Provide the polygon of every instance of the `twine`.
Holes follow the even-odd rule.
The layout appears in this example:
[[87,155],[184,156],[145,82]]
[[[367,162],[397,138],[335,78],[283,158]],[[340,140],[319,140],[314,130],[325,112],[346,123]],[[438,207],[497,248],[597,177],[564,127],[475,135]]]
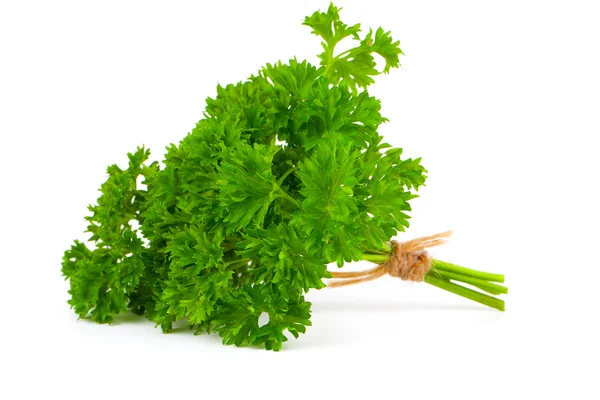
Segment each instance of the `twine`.
[[426,249],[444,244],[452,233],[449,231],[434,235],[418,238],[405,242],[391,241],[392,253],[386,262],[378,265],[374,268],[362,271],[350,272],[338,272],[330,271],[332,278],[327,285],[329,287],[336,287],[350,285],[377,279],[386,274],[407,281],[422,282],[431,265],[431,257]]

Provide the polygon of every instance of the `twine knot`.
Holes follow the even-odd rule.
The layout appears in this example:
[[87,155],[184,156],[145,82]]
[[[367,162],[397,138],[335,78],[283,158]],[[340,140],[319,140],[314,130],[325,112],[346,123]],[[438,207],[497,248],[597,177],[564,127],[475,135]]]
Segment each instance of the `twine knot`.
[[375,279],[387,274],[407,281],[422,282],[424,278],[431,266],[431,257],[426,249],[444,244],[451,235],[450,231],[435,235],[418,238],[405,242],[391,241],[392,252],[387,261],[369,270],[353,272],[330,272],[332,276],[333,280],[328,283],[328,287],[334,287],[354,284]]
[[390,276],[399,278],[403,280],[419,282],[423,281],[425,275],[428,271],[431,265],[431,258],[427,251],[414,252],[404,250],[404,243],[393,240],[391,243],[393,250],[392,254],[388,260],[383,265],[383,267]]

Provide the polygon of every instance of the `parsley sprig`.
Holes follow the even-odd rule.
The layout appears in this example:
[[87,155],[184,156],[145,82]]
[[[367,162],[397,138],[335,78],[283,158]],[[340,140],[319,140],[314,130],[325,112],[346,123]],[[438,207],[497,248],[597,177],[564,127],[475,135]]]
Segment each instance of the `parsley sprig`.
[[[420,159],[404,158],[401,149],[385,144],[377,129],[388,120],[380,114],[380,102],[366,91],[375,76],[399,67],[400,45],[382,27],[361,37],[360,24],[349,26],[339,19],[339,9],[332,4],[326,12],[316,12],[303,21],[323,41],[319,67],[297,59],[269,64],[245,81],[218,87],[216,97],[207,99],[204,117],[180,143],[168,146],[163,166],[148,161],[149,151],[142,147],[129,154],[128,169],[111,166],[96,205],[90,207],[88,244],[77,241],[64,255],[62,272],[70,282],[70,305],[80,317],[110,323],[115,315],[130,309],[149,318],[169,333],[175,322],[184,319],[198,332],[217,332],[226,344],[263,346],[278,351],[286,340],[285,331],[296,337],[310,325],[310,304],[303,295],[311,289],[325,288],[324,279],[332,277],[325,267],[332,262],[341,267],[352,261],[386,262],[391,251],[389,240],[408,226],[410,203],[427,177]],[[501,310],[505,303],[491,295],[506,293],[502,276],[479,272],[435,260],[425,282]],[[357,45],[337,54],[336,44],[348,37]],[[385,64],[378,67],[373,54],[381,55]],[[268,323],[259,326],[260,315],[268,314]],[[479,290],[469,289],[455,282],[467,284]],[[144,188],[136,183],[142,178]]]

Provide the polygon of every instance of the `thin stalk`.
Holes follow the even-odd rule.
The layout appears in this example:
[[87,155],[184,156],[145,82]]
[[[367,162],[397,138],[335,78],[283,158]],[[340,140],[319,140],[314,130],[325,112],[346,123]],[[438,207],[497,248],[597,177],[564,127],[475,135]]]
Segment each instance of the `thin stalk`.
[[364,254],[382,254],[388,256],[392,253],[392,246],[386,243],[383,243],[380,248],[375,249],[371,249],[365,250]]
[[293,198],[287,193],[282,189],[280,187],[279,191],[280,193],[280,197],[282,197],[287,200],[294,205],[299,209],[301,208],[301,206],[299,202],[295,199]]
[[385,263],[389,258],[391,256],[382,254],[377,254],[363,253],[363,260],[365,260],[373,262],[379,264]]
[[334,59],[333,55],[333,51],[335,46],[334,44],[333,47],[326,46],[328,47],[325,50],[327,58],[327,65],[324,71],[323,75],[327,77],[328,76],[327,74],[333,64]]
[[393,249],[392,250],[392,246],[386,243],[385,242],[382,246],[381,250],[387,253],[387,254],[391,254]]
[[270,147],[274,147],[276,143],[277,133],[275,132],[273,133],[267,137],[267,145]]
[[469,285],[477,288],[490,294],[490,295],[497,296],[498,296],[505,293],[494,291],[494,289],[484,288],[481,286],[476,284],[470,283]]
[[293,167],[287,171],[279,178],[277,182],[278,186],[280,186],[287,177],[292,173],[297,170],[297,167]]
[[425,275],[425,282],[458,295],[504,312],[505,308],[505,304],[504,301],[496,298],[467,288],[453,283],[447,280],[429,275]]
[[497,282],[504,283],[504,276],[500,274],[489,273],[470,269],[453,264],[434,259],[432,261],[432,267],[437,269],[459,274],[465,276],[471,277],[487,281],[493,282]]
[[363,260],[372,262],[377,264],[381,264],[386,262],[389,258],[389,256],[388,255],[376,254],[363,253],[362,258]]
[[389,256],[392,252],[392,246],[386,243],[383,243],[380,248],[373,249],[369,249],[365,250],[366,255],[367,254],[383,254]]
[[433,268],[427,273],[433,276],[438,276],[447,280],[451,280],[466,283],[494,295],[503,294],[507,294],[509,289],[504,286],[500,285],[483,280],[443,270],[438,270]]
[[379,255],[384,255],[389,256],[390,253],[383,250],[375,250],[369,249],[371,250],[366,250],[364,254]]
[[229,267],[229,266],[237,264],[246,264],[252,260],[249,259],[234,259],[236,260],[232,260],[225,263],[225,266]]

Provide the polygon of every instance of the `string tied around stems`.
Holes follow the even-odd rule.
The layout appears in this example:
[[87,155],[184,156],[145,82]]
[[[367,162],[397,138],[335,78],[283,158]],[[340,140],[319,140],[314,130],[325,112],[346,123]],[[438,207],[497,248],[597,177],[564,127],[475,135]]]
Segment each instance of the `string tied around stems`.
[[377,279],[385,275],[389,275],[407,281],[422,282],[430,268],[432,259],[427,250],[429,248],[445,244],[447,240],[452,234],[451,230],[434,235],[422,237],[410,240],[405,242],[391,241],[392,252],[387,261],[371,269],[362,271],[348,272],[330,271],[332,278],[327,285],[329,287],[336,287],[350,285]]

